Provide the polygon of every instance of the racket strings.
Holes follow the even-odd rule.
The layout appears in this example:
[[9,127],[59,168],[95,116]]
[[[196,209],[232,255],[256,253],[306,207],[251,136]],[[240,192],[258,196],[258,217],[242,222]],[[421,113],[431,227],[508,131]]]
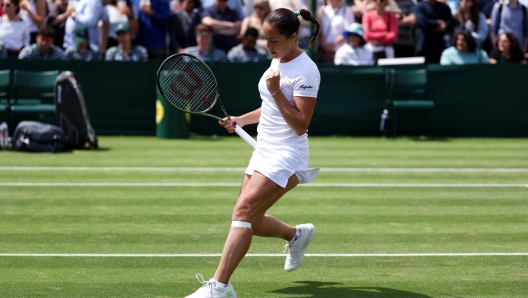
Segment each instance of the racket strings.
[[178,108],[190,112],[204,112],[210,110],[217,100],[216,81],[207,66],[196,58],[188,56],[176,56],[172,59],[168,58],[159,71],[159,86],[166,99],[173,105]]

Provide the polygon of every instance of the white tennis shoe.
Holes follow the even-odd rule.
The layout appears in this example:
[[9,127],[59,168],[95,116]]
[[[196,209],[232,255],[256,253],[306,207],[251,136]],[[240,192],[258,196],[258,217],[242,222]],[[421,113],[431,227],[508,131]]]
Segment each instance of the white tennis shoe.
[[231,283],[229,281],[226,287],[220,285],[217,281],[212,278],[208,281],[204,281],[202,275],[196,273],[196,277],[202,285],[197,291],[190,295],[184,298],[236,298],[237,296],[235,292]]
[[284,247],[283,252],[289,251],[285,263],[284,269],[287,271],[292,271],[299,267],[304,257],[305,252],[307,248],[315,234],[315,227],[311,224],[302,224],[295,227],[300,231],[300,235],[298,239],[294,241],[287,243]]

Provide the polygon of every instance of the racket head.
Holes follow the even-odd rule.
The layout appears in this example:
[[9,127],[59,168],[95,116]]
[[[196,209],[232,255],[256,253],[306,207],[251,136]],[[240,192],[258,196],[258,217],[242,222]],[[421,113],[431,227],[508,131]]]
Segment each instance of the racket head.
[[157,87],[162,96],[173,106],[182,111],[192,113],[203,113],[209,111],[215,104],[218,99],[217,84],[216,78],[210,68],[201,60],[195,56],[189,54],[182,53],[172,55],[163,61],[157,72]]

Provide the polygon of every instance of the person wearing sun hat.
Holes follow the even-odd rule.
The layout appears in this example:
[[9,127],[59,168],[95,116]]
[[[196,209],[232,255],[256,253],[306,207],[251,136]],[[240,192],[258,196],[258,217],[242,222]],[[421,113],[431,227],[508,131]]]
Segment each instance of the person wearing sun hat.
[[334,59],[334,65],[352,65],[356,66],[365,65],[374,65],[373,53],[364,47],[365,43],[363,36],[364,32],[361,24],[353,23],[348,28],[343,31],[343,35],[346,41],[346,44],[339,48],[336,52]]
[[88,27],[82,24],[78,24],[74,30],[74,38],[76,45],[67,48],[65,52],[66,56],[68,60],[82,60],[87,61],[98,60],[102,60],[103,58],[102,54],[97,46],[89,43],[89,31]]
[[142,46],[136,46],[132,44],[132,35],[130,31],[131,29],[129,23],[121,23],[115,28],[116,38],[118,41],[118,45],[113,47],[109,48],[106,52],[105,60],[114,61],[148,61],[148,53],[146,48]]

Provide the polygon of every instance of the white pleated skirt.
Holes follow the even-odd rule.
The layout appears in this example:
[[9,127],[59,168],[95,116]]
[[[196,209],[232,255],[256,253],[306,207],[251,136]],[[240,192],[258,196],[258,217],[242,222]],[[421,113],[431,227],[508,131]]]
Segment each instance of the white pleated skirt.
[[295,148],[264,148],[257,146],[253,153],[245,173],[252,176],[254,171],[256,171],[268,178],[283,188],[286,188],[289,178],[295,173],[299,179],[300,183],[306,183],[312,180],[317,174],[319,169],[308,169],[308,165],[310,157],[309,147],[303,149]]

